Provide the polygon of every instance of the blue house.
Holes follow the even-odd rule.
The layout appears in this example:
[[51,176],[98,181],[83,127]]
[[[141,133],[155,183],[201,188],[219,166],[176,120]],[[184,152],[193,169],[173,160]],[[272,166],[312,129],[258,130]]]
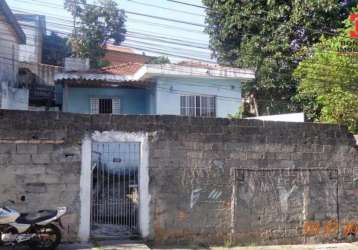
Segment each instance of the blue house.
[[115,66],[106,67],[98,70],[72,71],[61,73],[55,76],[58,101],[62,107],[62,111],[66,112],[92,114],[106,113],[111,114],[163,114],[193,116],[225,117],[238,111],[241,104],[241,84],[254,79],[254,73],[250,70],[245,70],[214,65],[194,63],[168,64],[148,64],[128,63]]

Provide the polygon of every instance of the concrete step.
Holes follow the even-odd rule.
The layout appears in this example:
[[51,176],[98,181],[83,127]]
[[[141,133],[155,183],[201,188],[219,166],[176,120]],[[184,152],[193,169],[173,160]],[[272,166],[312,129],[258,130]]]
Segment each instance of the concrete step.
[[104,250],[150,250],[150,248],[143,243],[139,241],[123,241],[107,240],[105,241],[97,241],[93,242],[93,244],[97,249]]

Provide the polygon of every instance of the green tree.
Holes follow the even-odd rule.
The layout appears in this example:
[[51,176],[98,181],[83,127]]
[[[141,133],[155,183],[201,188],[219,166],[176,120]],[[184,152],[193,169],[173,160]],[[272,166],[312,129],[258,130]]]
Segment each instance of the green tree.
[[299,61],[306,57],[295,57],[296,52],[305,47],[309,47],[319,41],[320,36],[324,33],[333,35],[337,28],[342,27],[341,21],[346,18],[349,11],[356,4],[358,0],[331,0],[323,1],[301,0],[257,0],[253,1],[233,0],[202,0],[207,9],[207,31],[210,37],[210,46],[213,51],[213,55],[218,58],[219,63],[231,66],[246,67],[254,69],[256,74],[256,80],[249,84],[244,85],[244,92],[248,94],[254,94],[257,100],[260,114],[284,112],[301,109],[290,98],[295,95],[297,88],[297,81],[293,78],[292,73]]
[[358,133],[358,41],[352,39],[347,36],[347,30],[343,30],[340,35],[332,38],[328,38],[322,37],[319,43],[308,49],[304,53],[310,55],[302,61],[294,72],[294,75],[299,82],[298,93],[295,97],[295,100],[304,104],[304,109],[305,113],[310,120],[315,121],[334,123],[342,124],[348,126],[351,132]]
[[102,59],[106,53],[104,47],[107,42],[112,41],[117,45],[124,41],[126,32],[125,25],[126,17],[124,11],[119,9],[117,3],[113,0],[100,0],[97,5],[91,4],[87,4],[86,0],[65,0],[65,8],[73,15],[75,28],[70,40],[71,47],[76,56],[90,59],[91,65],[93,67],[101,67],[104,63]]
[[158,56],[160,57],[155,57],[148,62],[150,64],[170,64],[170,61],[168,57],[164,56]]
[[71,50],[67,44],[67,39],[60,36],[53,32],[52,32],[48,35],[44,36],[42,50],[42,63],[59,66],[63,66],[64,60],[64,58],[70,55],[71,54]]

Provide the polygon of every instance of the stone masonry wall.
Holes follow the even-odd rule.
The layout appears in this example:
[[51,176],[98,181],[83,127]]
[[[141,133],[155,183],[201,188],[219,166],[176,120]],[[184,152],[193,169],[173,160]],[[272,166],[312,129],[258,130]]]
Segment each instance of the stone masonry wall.
[[358,232],[358,154],[353,136],[343,127],[324,124],[268,122],[249,120],[237,120],[164,116],[135,116],[81,115],[61,113],[39,112],[0,111],[0,202],[9,199],[16,200],[18,208],[24,211],[66,205],[70,210],[65,220],[66,239],[76,240],[80,214],[79,183],[81,163],[81,143],[85,135],[90,135],[95,131],[149,132],[149,192],[151,196],[150,211],[150,239],[158,244],[163,243],[188,242],[249,244],[286,243],[321,242],[348,239]]
[[[180,126],[177,130],[161,135],[154,145],[150,165],[152,185],[154,217],[154,234],[157,241],[174,241],[231,242],[235,244],[251,244],[321,242],[347,238],[357,230],[357,203],[358,188],[357,183],[358,165],[357,151],[354,147],[353,137],[342,127],[318,124],[279,123],[252,121],[234,121],[222,120],[218,121],[203,120],[193,122],[190,133]],[[212,126],[216,122],[221,125]]]

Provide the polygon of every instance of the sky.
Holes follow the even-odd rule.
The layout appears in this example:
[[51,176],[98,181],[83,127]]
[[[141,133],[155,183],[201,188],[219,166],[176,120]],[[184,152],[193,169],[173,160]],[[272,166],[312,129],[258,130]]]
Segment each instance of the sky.
[[[126,26],[128,33],[126,40],[122,45],[134,48],[140,51],[144,51],[148,55],[159,55],[158,52],[162,55],[166,55],[174,62],[198,58],[207,61],[212,61],[211,56],[211,52],[208,48],[208,35],[204,33],[204,28],[196,25],[161,20],[145,16],[136,15],[131,12],[188,22],[200,25],[205,25],[205,9],[172,2],[165,0],[113,0],[118,3],[120,8],[125,10],[127,18]],[[62,33],[69,33],[72,29],[72,16],[64,9],[62,0],[6,0],[8,4],[14,13],[39,14],[46,15],[47,29],[58,31]],[[200,0],[179,0],[183,2],[196,5],[202,5]],[[88,3],[96,3],[92,0],[88,0]],[[158,41],[165,39],[167,42]],[[178,54],[183,57],[177,57]],[[185,42],[185,46],[181,45]]]

